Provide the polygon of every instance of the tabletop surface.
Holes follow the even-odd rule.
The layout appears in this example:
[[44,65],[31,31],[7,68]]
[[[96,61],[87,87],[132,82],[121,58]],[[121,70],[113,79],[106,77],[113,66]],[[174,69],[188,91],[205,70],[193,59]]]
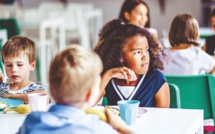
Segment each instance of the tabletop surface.
[[[140,107],[147,110],[146,114],[145,112],[141,117],[138,117],[135,124],[129,127],[135,131],[139,134],[187,134],[196,133],[200,128],[200,134],[202,134],[203,128],[203,110],[198,110],[178,109],[152,108],[148,108]],[[15,112],[10,112],[6,114],[4,114],[1,110],[0,112],[0,127],[1,133],[9,134],[13,134],[17,132],[19,128],[22,124],[26,116],[26,114],[19,114]]]

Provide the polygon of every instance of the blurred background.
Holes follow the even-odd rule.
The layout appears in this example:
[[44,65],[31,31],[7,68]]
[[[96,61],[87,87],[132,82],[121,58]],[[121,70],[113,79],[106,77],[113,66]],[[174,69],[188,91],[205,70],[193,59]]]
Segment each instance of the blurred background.
[[[118,17],[123,0],[0,0],[0,39],[2,39],[2,45],[10,37],[17,34],[27,36],[36,42],[38,48],[37,80],[40,81],[47,82],[47,74],[49,63],[53,56],[60,50],[69,44],[80,44],[87,48],[93,49],[98,41],[97,35],[102,26],[109,21]],[[192,15],[198,20],[200,27],[200,44],[204,45],[204,38],[209,35],[213,34],[212,30],[208,27],[208,23],[211,11],[215,8],[215,0],[144,0],[149,5],[151,21],[151,26],[157,30],[159,39],[165,44],[163,45],[169,47],[168,40],[168,33],[171,22],[176,15],[180,13],[187,13]]]

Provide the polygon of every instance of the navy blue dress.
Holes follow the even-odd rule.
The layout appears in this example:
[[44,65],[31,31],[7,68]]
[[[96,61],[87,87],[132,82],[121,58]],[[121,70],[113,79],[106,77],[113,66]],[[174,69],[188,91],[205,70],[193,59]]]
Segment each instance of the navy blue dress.
[[[144,77],[144,75],[141,76],[135,88],[137,88],[135,93],[131,100],[139,100],[140,102],[140,107],[155,107],[155,100],[154,96],[166,81],[166,80],[165,76],[159,71],[157,70],[155,71],[148,71],[144,79],[141,77]],[[119,93],[121,94],[119,90],[113,81],[114,80],[110,80],[110,81],[106,87],[105,90],[106,90],[106,94],[105,95],[108,101],[108,105],[117,105],[117,101],[121,100],[120,96],[117,94]],[[125,98],[122,94],[123,99],[126,100],[129,98]],[[143,81],[140,80],[143,79]]]

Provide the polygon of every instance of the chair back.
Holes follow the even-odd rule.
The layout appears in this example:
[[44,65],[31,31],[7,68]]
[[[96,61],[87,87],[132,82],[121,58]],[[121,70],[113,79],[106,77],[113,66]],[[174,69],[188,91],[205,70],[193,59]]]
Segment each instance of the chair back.
[[170,108],[181,108],[180,92],[180,91],[177,85],[176,85],[172,83],[167,84],[169,85],[170,93]]
[[20,35],[20,28],[19,28],[17,20],[14,18],[9,18],[5,19],[0,19],[0,29],[7,29],[7,37],[8,39],[12,37],[12,36],[19,35]]
[[213,118],[214,120],[215,114],[215,78],[213,75],[207,74],[203,74],[201,75],[187,75],[183,76],[175,75],[166,75],[166,76],[168,83],[173,83],[177,85],[180,90],[180,96],[181,104],[181,108],[194,109],[203,109],[204,111],[204,117],[205,119],[209,118]]

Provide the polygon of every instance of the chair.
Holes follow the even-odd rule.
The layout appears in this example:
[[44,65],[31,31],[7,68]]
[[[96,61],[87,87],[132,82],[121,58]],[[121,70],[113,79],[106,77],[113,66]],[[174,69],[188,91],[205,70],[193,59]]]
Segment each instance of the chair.
[[180,91],[177,85],[176,85],[172,83],[167,84],[169,85],[170,93],[170,108],[181,108],[180,92]]
[[65,38],[65,34],[64,19],[62,18],[57,18],[53,19],[50,19],[44,20],[41,22],[40,29],[40,36],[38,50],[39,48],[39,62],[38,66],[40,74],[41,75],[36,74],[40,77],[39,80],[43,83],[47,83],[48,79],[47,74],[48,76],[48,73],[49,65],[52,59],[57,52],[65,48],[66,47]]
[[[16,35],[20,35],[20,31],[17,20],[14,18],[8,18],[6,19],[0,19],[0,32],[1,36],[0,34],[1,37],[0,37],[2,40],[0,47],[0,52],[2,49],[2,47],[7,40],[7,39],[11,38],[11,37]],[[5,71],[4,66],[1,60],[1,65],[0,65],[3,72],[5,75]],[[1,59],[1,55],[0,57]],[[6,78],[6,75],[5,76]]]
[[0,29],[7,29],[7,37],[8,39],[12,37],[12,36],[19,35],[20,35],[20,28],[19,28],[17,20],[14,18],[10,18],[6,19],[0,19]]
[[214,121],[215,117],[215,78],[213,75],[207,74],[204,74],[200,75],[188,75],[184,76],[174,75],[166,75],[167,80],[169,83],[173,83],[177,85],[179,87],[180,91],[181,108],[192,109],[203,109],[204,111],[204,119],[213,118]]
[[[5,29],[0,29],[0,52],[1,52],[3,44],[5,44],[5,43],[7,40],[7,30]],[[5,73],[4,66],[2,62],[2,57],[0,53],[0,67],[3,73],[4,75]]]
[[67,40],[71,41],[72,40],[78,40],[79,44],[80,44],[86,48],[90,48],[93,49],[95,45],[98,40],[98,37],[97,37],[99,30],[102,26],[103,12],[101,9],[94,8],[94,5],[89,3],[75,3],[71,2],[70,4],[69,2],[63,15],[64,15],[66,24],[65,23],[67,34]]
[[[180,92],[178,87],[174,84],[172,83],[167,84],[169,85],[170,91],[170,101],[171,99],[170,107],[173,108],[181,108],[180,96]],[[108,101],[106,97],[104,96],[103,98],[102,105],[108,105]]]

